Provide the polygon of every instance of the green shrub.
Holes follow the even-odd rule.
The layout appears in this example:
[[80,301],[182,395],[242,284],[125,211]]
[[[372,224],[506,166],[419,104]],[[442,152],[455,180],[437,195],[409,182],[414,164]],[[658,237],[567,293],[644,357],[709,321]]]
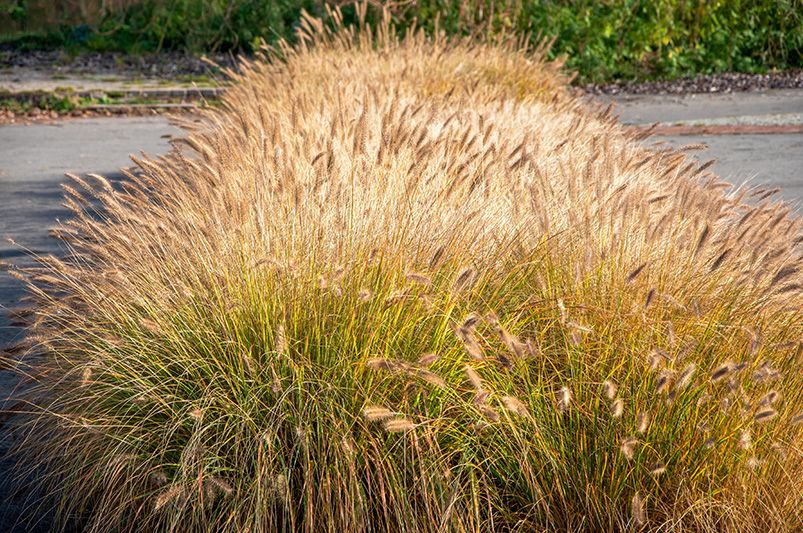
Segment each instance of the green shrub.
[[[423,0],[413,3],[397,3],[394,13],[401,31],[415,23],[431,32],[437,27],[450,34],[487,36],[505,32],[542,34],[556,39],[550,56],[567,55],[567,65],[585,81],[662,78],[726,71],[763,72],[772,69],[801,68],[803,64],[803,8],[799,0],[613,0],[602,2],[590,0]],[[322,0],[211,0],[139,0],[104,12],[92,32],[65,27],[55,33],[66,46],[96,50],[149,51],[173,49],[195,52],[227,50],[255,51],[263,38],[270,43],[294,36],[302,9],[317,15],[324,13]],[[24,18],[23,3],[12,10],[17,18]],[[372,9],[368,19],[376,21],[379,11]],[[345,18],[353,17],[353,9],[346,8]]]

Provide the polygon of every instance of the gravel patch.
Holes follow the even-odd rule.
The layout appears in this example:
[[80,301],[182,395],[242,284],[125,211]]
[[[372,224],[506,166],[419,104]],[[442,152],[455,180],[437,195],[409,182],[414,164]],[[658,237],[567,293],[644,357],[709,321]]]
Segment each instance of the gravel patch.
[[[31,51],[22,51],[0,47],[0,63],[5,68],[29,68],[48,71],[58,75],[79,75],[84,74],[155,78],[178,78],[184,76],[203,76],[216,74],[218,70],[201,57],[183,53],[165,52],[154,54],[132,55],[117,53],[86,53],[71,55],[59,50]],[[235,56],[223,54],[210,54],[205,57],[222,67],[234,67],[237,63]]]
[[799,69],[763,74],[725,73],[667,80],[643,82],[621,82],[602,84],[588,84],[580,86],[589,94],[602,95],[633,94],[682,94],[705,93],[726,93],[775,89],[796,89],[803,88],[803,70]]

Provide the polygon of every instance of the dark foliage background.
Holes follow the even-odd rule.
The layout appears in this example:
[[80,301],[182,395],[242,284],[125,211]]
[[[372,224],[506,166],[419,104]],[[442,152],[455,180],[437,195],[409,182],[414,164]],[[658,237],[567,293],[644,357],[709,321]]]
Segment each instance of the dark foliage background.
[[[803,0],[401,0],[381,2],[374,0],[368,16],[376,16],[381,3],[390,8],[402,31],[414,23],[432,32],[437,26],[450,34],[494,35],[509,31],[556,37],[552,55],[566,54],[568,66],[577,71],[582,81],[606,81],[616,79],[656,79],[725,71],[756,72],[803,67]],[[302,9],[318,15],[324,14],[324,1],[315,0],[1,0],[0,29],[7,47],[63,47],[73,51],[117,51],[144,53],[169,49],[192,52],[253,51],[262,39],[269,42],[292,37]],[[348,16],[354,12],[350,4],[340,2]]]

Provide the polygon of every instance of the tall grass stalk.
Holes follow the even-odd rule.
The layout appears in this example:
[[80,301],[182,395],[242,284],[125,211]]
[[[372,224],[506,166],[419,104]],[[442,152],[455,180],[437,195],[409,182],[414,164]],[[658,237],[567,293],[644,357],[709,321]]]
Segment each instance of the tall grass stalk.
[[30,383],[28,417],[18,426],[20,459],[37,471],[62,520],[76,519],[87,530],[189,531],[364,530],[433,531],[617,529],[792,531],[802,522],[803,431],[801,220],[788,205],[746,188],[727,188],[683,152],[640,144],[641,134],[620,125],[609,113],[571,95],[558,63],[544,61],[545,48],[525,49],[516,40],[480,44],[410,33],[399,39],[387,21],[372,28],[346,26],[334,10],[327,22],[305,17],[296,47],[282,44],[240,68],[220,108],[205,110],[200,122],[182,122],[187,136],[164,158],[139,157],[123,183],[75,177],[64,198],[75,216],[56,230],[70,252],[23,271],[35,307],[18,367]]

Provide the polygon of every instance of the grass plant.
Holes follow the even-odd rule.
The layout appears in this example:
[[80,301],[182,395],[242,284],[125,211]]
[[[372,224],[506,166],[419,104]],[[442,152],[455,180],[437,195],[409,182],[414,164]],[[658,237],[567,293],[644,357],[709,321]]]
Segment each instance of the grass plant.
[[36,268],[12,271],[29,285],[28,338],[16,347],[30,414],[18,426],[20,459],[35,470],[63,520],[77,520],[86,531],[536,531],[541,530],[792,531],[803,522],[803,493],[801,219],[771,191],[730,187],[682,149],[640,143],[645,134],[622,127],[611,113],[570,94],[560,64],[544,60],[545,48],[528,49],[519,41],[481,43],[393,32],[388,19],[374,27],[345,25],[335,9],[327,23],[306,16],[295,45],[281,44],[235,72],[221,106],[203,110],[200,121],[181,120],[187,134],[166,157],[139,156],[121,183],[73,176],[64,198],[75,216],[55,230],[69,251],[65,258],[41,257]]

